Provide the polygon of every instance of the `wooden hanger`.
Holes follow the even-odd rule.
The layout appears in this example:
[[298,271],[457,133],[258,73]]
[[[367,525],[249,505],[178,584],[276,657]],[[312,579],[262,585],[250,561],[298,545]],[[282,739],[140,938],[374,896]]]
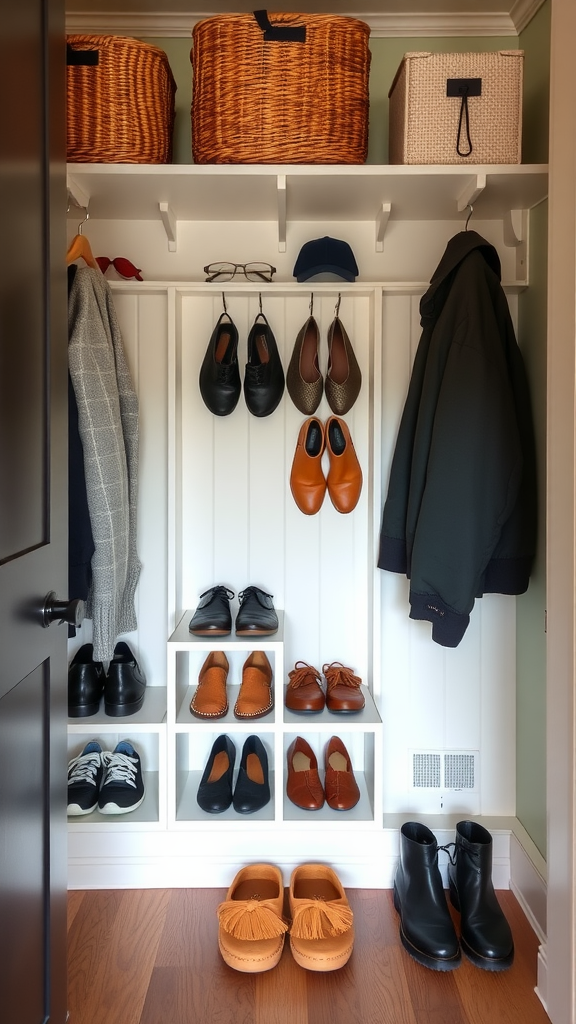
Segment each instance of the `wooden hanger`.
[[79,258],[82,258],[89,267],[100,271],[100,269],[92,252],[90,244],[87,238],[83,235],[81,230],[82,226],[89,218],[87,210],[85,220],[81,222],[78,228],[78,232],[71,242],[67,252],[67,265],[69,265]]

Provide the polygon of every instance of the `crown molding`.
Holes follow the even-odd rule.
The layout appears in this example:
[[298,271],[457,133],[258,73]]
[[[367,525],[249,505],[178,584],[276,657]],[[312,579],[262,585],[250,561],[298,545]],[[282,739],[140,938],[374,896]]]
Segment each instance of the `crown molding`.
[[[489,13],[423,14],[417,13],[363,14],[358,11],[351,11],[349,15],[366,22],[369,26],[373,37],[405,37],[409,38],[487,36],[517,36],[519,29],[516,16],[524,28],[545,0],[516,0],[512,14],[500,13]],[[66,33],[126,35],[140,37],[191,37],[192,30],[197,21],[210,16],[209,12],[166,12],[148,13],[108,11],[80,12],[69,11],[66,16]]]

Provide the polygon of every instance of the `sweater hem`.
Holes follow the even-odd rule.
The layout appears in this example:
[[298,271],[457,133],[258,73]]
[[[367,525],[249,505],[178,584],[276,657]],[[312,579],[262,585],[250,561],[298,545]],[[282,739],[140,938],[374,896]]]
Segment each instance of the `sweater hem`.
[[444,647],[454,648],[459,645],[469,624],[470,618],[469,614],[459,613],[448,607],[436,594],[420,594],[410,591],[410,619],[428,621],[432,624],[432,637],[433,641]]

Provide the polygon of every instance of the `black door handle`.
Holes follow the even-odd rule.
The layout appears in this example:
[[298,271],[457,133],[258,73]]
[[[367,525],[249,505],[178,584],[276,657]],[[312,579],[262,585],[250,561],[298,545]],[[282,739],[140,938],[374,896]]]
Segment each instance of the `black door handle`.
[[54,592],[50,592],[46,597],[42,611],[42,625],[47,628],[52,622],[67,623],[76,627],[80,627],[85,616],[85,604],[83,600],[79,599],[73,599],[69,601],[63,601],[59,599]]

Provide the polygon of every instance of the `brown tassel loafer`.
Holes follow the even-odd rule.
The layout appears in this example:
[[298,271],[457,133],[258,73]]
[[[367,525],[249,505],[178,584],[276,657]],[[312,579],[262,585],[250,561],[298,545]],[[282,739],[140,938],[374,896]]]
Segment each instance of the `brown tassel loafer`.
[[330,664],[324,664],[322,670],[327,683],[326,696],[326,708],[333,713],[355,713],[361,711],[365,706],[365,697],[361,687],[361,679],[353,673],[352,669],[345,667],[339,662],[334,662]]
[[321,677],[317,670],[303,661],[297,661],[294,669],[289,672],[289,682],[285,697],[285,707],[297,713],[319,713],[325,708],[325,695],[320,683]]
[[256,719],[264,716],[273,708],[272,669],[269,661],[265,653],[261,651],[253,651],[245,661],[242,672],[242,680],[239,692],[234,708],[235,717],[241,719]]
[[286,793],[291,802],[305,810],[319,810],[324,804],[324,793],[319,775],[316,756],[307,742],[301,737],[297,737],[290,745],[287,752],[287,778]]
[[353,913],[340,880],[332,868],[322,864],[303,864],[293,870],[289,890],[289,903],[292,920],[290,931],[290,947],[294,959],[300,966],[313,971],[326,972],[338,969],[344,966],[350,958],[354,943]]
[[325,750],[325,779],[324,784],[327,804],[334,810],[344,811],[349,810],[359,802],[360,796],[359,788],[355,779],[351,762],[347,749],[339,737],[332,736]]
[[190,710],[193,715],[200,718],[218,719],[225,716],[228,710],[228,701],[226,687],[229,668],[229,662],[223,651],[213,651],[207,657],[199,673],[198,684],[190,704]]
[[283,879],[279,868],[269,864],[253,864],[243,868],[237,873],[224,901],[217,907],[219,950],[226,964],[238,971],[246,973],[257,973],[269,970],[276,966],[281,958],[287,925],[282,916],[284,895]]
[[362,487],[362,473],[347,424],[340,418],[333,416],[327,422],[325,426],[326,447],[330,458],[330,465],[327,477],[327,488],[332,503],[338,512],[345,514],[352,512],[358,502]]
[[300,429],[290,475],[290,488],[295,501],[300,511],[307,515],[314,515],[320,510],[326,493],[326,480],[323,473],[321,463],[325,445],[325,436],[324,427],[321,421],[314,416],[304,422]]

